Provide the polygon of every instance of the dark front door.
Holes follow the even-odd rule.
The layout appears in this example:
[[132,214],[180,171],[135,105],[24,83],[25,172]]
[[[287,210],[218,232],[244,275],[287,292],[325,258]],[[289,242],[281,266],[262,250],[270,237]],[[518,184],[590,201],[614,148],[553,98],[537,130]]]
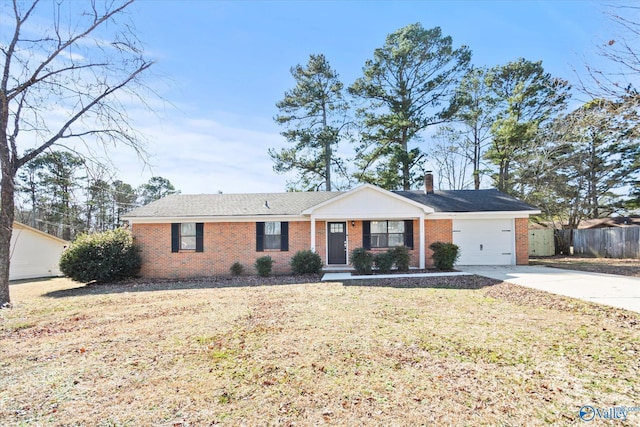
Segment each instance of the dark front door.
[[327,222],[328,244],[328,264],[338,264],[343,265],[347,263],[346,226],[346,222]]

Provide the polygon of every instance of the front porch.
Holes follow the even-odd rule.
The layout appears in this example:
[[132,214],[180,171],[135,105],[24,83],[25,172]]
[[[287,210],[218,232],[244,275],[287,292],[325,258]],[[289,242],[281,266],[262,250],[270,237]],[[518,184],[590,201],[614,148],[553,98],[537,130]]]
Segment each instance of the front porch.
[[[323,259],[325,267],[323,271],[340,272],[351,271],[349,255],[354,248],[363,247],[373,252],[384,251],[403,243],[396,239],[404,239],[404,244],[410,249],[413,268],[425,269],[425,216],[435,212],[432,208],[371,185],[364,185],[356,189],[326,201],[302,212],[310,217],[310,249],[318,253]],[[386,234],[372,229],[371,224],[387,223],[390,229]],[[392,226],[403,226],[401,231],[391,231]]]

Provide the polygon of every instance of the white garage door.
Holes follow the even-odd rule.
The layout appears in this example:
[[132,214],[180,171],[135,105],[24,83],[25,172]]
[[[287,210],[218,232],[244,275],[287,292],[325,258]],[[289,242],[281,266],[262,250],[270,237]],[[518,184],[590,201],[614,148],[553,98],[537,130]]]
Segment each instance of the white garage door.
[[467,219],[463,220],[453,219],[453,242],[460,247],[460,256],[457,265],[510,265],[515,264],[515,236],[513,219]]

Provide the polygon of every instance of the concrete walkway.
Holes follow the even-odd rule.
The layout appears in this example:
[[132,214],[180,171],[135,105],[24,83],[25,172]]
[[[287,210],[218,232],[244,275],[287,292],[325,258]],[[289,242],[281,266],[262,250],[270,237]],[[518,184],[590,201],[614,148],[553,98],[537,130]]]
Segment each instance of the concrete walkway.
[[339,282],[347,280],[377,279],[393,278],[416,277],[433,277],[454,276],[469,275],[474,273],[458,272],[428,273],[417,273],[395,274],[358,275],[353,275],[349,272],[340,272],[336,273],[325,273],[320,281],[335,281]]
[[592,273],[541,266],[456,266],[456,270],[483,276],[553,293],[633,311],[640,313],[640,278],[606,274]]

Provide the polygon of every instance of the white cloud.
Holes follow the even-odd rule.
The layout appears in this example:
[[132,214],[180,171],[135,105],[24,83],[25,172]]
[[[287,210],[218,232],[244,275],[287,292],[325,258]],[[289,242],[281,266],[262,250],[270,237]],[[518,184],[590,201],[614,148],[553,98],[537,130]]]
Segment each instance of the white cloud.
[[227,125],[215,120],[199,118],[183,119],[175,117],[158,126],[143,126],[139,130],[149,138],[147,149],[151,155],[149,160],[150,166],[146,167],[137,159],[132,150],[119,149],[111,154],[111,159],[118,169],[117,175],[124,181],[136,186],[146,181],[153,175],[163,176],[169,180],[184,193],[214,193],[221,190],[225,193],[274,192],[284,191],[285,187],[286,177],[275,174],[272,169],[273,164],[267,153],[268,147],[280,148],[283,143],[279,133]]

